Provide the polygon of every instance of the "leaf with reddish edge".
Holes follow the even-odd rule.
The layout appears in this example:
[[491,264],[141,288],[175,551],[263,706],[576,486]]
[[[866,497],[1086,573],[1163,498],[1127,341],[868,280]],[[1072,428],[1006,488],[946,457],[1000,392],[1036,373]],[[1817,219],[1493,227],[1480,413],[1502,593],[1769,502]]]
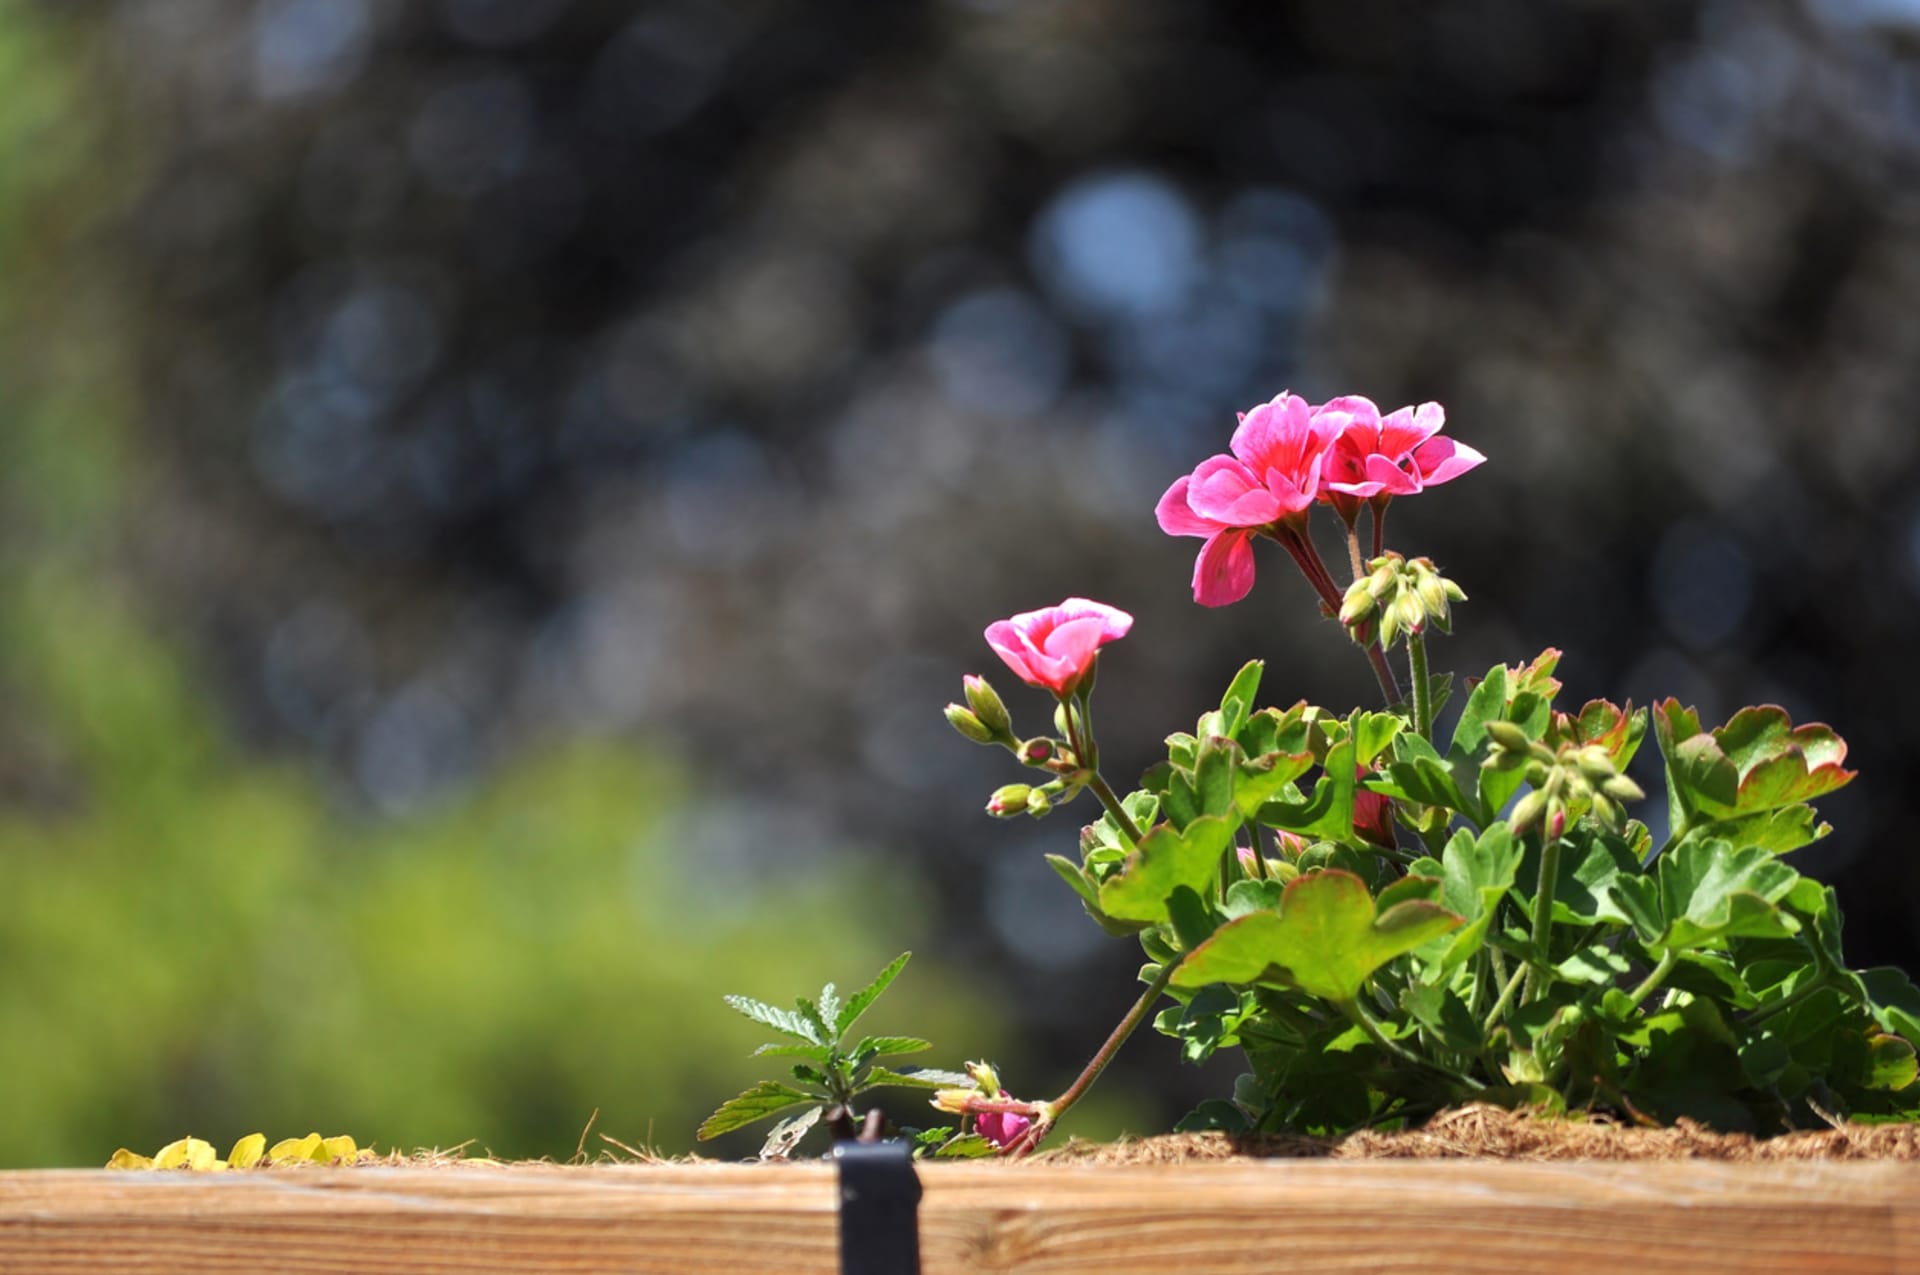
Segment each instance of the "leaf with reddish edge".
[[1746,812],[1776,808],[1813,799],[1846,785],[1856,774],[1842,768],[1847,750],[1844,741],[1824,723],[1811,723],[1795,728],[1785,710],[1773,704],[1742,709],[1724,726],[1712,731],[1714,739],[1739,772],[1739,810]]
[[1171,979],[1175,987],[1196,988],[1215,983],[1243,984],[1273,981],[1337,1003],[1354,999],[1377,968],[1460,925],[1463,918],[1426,898],[1406,896],[1439,889],[1438,883],[1400,884],[1380,906],[1357,875],[1331,868],[1301,877],[1286,886],[1277,911],[1253,913],[1224,925],[1188,956]]
[[1576,714],[1555,713],[1555,732],[1561,742],[1603,746],[1617,769],[1624,771],[1638,750],[1648,727],[1648,713],[1644,709],[1636,711],[1630,699],[1623,708],[1605,700],[1598,699],[1587,702]]

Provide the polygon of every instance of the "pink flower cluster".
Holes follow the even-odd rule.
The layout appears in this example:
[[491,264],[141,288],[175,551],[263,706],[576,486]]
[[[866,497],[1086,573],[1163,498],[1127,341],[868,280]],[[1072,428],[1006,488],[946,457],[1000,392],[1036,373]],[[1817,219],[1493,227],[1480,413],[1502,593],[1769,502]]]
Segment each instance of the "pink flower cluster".
[[1316,407],[1289,392],[1242,414],[1227,454],[1215,455],[1172,484],[1155,507],[1160,527],[1169,534],[1205,537],[1192,577],[1195,600],[1206,606],[1228,605],[1246,596],[1254,581],[1253,537],[1262,534],[1299,541],[1315,503],[1329,503],[1351,527],[1363,502],[1373,501],[1379,509],[1394,496],[1412,494],[1463,474],[1486,460],[1479,451],[1438,436],[1445,414],[1437,402],[1402,408],[1383,416],[1371,400],[1358,396],[1338,397]]

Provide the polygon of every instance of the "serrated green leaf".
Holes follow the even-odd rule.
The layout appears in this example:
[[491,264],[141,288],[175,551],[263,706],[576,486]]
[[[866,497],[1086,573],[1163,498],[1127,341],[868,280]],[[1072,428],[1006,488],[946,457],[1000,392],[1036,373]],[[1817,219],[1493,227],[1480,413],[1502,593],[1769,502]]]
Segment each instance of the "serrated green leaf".
[[781,1056],[802,1057],[822,1064],[826,1063],[831,1053],[830,1047],[800,1044],[767,1043],[756,1048],[751,1056]]
[[965,1159],[990,1157],[999,1153],[999,1147],[978,1133],[965,1133],[951,1138],[932,1153],[936,1159]]
[[1273,879],[1248,879],[1235,882],[1228,890],[1224,901],[1223,912],[1225,919],[1232,920],[1256,911],[1277,909],[1285,887],[1283,882]]
[[1444,987],[1412,983],[1401,995],[1401,1006],[1413,1019],[1432,1034],[1445,1049],[1464,1054],[1478,1054],[1484,1043],[1484,1037],[1479,1024],[1459,997]]
[[805,1021],[811,1025],[815,1033],[814,1039],[830,1044],[837,1040],[837,1034],[829,1027],[828,1022],[813,999],[804,996],[796,998],[796,1009]]
[[787,1035],[818,1045],[829,1044],[810,1020],[802,1014],[787,1010],[744,996],[727,995],[722,998],[728,1006],[749,1019]]
[[1913,1084],[1920,1072],[1920,1065],[1916,1065],[1916,1053],[1913,1045],[1898,1035],[1876,1034],[1868,1037],[1869,1060],[1866,1086],[1873,1089],[1894,1091],[1903,1089]]
[[902,953],[878,974],[873,981],[849,998],[838,1015],[834,1024],[836,1039],[850,1028],[886,989],[908,963],[911,955],[909,951]]
[[1573,953],[1554,967],[1555,973],[1569,981],[1610,987],[1633,967],[1627,959],[1603,944],[1592,944]]
[[763,1081],[725,1103],[703,1122],[696,1134],[698,1139],[704,1141],[800,1105],[820,1102],[820,1098],[778,1082]]
[[852,1052],[856,1055],[871,1058],[906,1055],[923,1052],[932,1048],[932,1043],[924,1039],[908,1036],[893,1035],[863,1038]]
[[1234,825],[1219,816],[1203,816],[1195,818],[1182,832],[1164,824],[1145,836],[1120,873],[1106,881],[1100,888],[1100,909],[1116,919],[1158,924],[1170,920],[1166,901],[1180,885],[1199,893],[1214,881],[1221,858],[1230,848]]
[[898,1071],[876,1066],[870,1069],[854,1091],[856,1094],[883,1087],[905,1087],[925,1089],[972,1086],[975,1082],[967,1073],[928,1068],[911,1068]]
[[1226,924],[1187,958],[1171,979],[1175,986],[1197,988],[1213,983],[1244,984],[1274,981],[1332,1001],[1352,1000],[1379,966],[1462,923],[1460,917],[1429,901],[1409,900],[1379,911],[1361,879],[1349,873],[1329,870],[1298,878],[1284,890],[1279,912],[1256,912]]
[[1860,972],[1859,977],[1865,994],[1864,1000],[1877,1025],[1883,1030],[1897,1034],[1914,1044],[1920,1045],[1920,991],[1902,969],[1891,967],[1879,967]]
[[817,1009],[821,1022],[823,1032],[827,1032],[837,1041],[839,1034],[837,1022],[842,1005],[837,993],[836,985],[830,982],[823,987],[817,1002]]

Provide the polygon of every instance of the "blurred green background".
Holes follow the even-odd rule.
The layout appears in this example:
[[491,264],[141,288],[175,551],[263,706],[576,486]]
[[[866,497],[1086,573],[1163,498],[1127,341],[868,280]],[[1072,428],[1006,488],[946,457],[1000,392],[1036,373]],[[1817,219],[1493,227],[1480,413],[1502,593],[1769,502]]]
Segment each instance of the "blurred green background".
[[[1275,391],[1446,403],[1450,430],[1492,463],[1394,514],[1393,543],[1435,557],[1473,596],[1435,661],[1469,673],[1560,645],[1569,698],[1679,695],[1715,720],[1762,699],[1839,729],[1864,777],[1822,809],[1837,830],[1799,865],[1838,886],[1856,964],[1920,964],[1920,859],[1910,853],[1920,687],[1907,673],[1920,587],[1920,10],[1911,0],[1678,0],[1674,3],[1147,0],[0,0],[0,1094],[0,1166],[88,1164],[185,1135],[344,1133],[389,1147],[474,1141],[504,1155],[570,1155],[591,1112],[621,1140],[683,1151],[700,1116],[751,1079],[757,1032],[719,1004],[727,990],[782,1002],[918,953],[876,1024],[934,1038],[936,1065],[991,1055],[1018,1093],[1056,1093],[1129,1002],[1137,949],[1098,934],[1040,857],[1071,845],[1074,813],[1000,827],[979,812],[1007,770],[940,720],[964,673],[996,670],[978,635],[988,621],[1078,593],[1124,606],[1140,621],[1102,663],[1103,757],[1124,781],[1254,654],[1275,701],[1367,702],[1371,679],[1275,555],[1248,603],[1203,613],[1187,594],[1194,544],[1158,534],[1152,501]],[[1128,1048],[1071,1131],[1157,1130],[1231,1080],[1231,1062],[1195,1072],[1151,1036]],[[1015,718],[1036,731],[1039,703],[1014,691]]]

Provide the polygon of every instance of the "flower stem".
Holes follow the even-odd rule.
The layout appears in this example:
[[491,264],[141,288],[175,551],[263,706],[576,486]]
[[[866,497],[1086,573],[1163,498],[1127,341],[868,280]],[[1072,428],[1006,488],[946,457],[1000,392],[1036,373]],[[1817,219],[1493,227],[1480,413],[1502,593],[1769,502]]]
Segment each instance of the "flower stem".
[[1507,979],[1495,1003],[1483,1022],[1483,1032],[1490,1032],[1505,1014],[1522,982],[1532,967],[1524,964],[1514,970],[1511,977]]
[[1125,1042],[1150,1013],[1184,958],[1183,954],[1165,963],[1139,998],[1074,1081],[1019,1138],[1007,1147],[1005,1154],[1010,1158],[1020,1158],[1036,1149],[1054,1123],[1084,1095]]
[[[1341,591],[1337,588],[1311,539],[1302,531],[1283,526],[1274,537],[1285,547],[1320,598],[1329,616],[1338,616],[1342,604]],[[1377,639],[1365,649],[1388,706],[1400,703],[1402,698],[1395,676]]]
[[1356,582],[1366,574],[1361,554],[1356,512],[1356,518],[1346,524],[1347,544],[1351,568]]
[[1531,923],[1534,957],[1527,965],[1523,1002],[1531,1002],[1544,989],[1545,977],[1550,961],[1550,928],[1561,850],[1561,838],[1548,836],[1543,839],[1539,878],[1533,905]]
[[1678,963],[1678,954],[1670,948],[1644,981],[1629,994],[1629,1008],[1636,1008],[1642,1001],[1662,984]]
[[1113,820],[1131,847],[1137,847],[1143,835],[1127,813],[1109,785],[1096,771],[1088,781],[1087,785]]
[[1431,741],[1433,730],[1433,709],[1425,638],[1423,632],[1414,629],[1407,635],[1415,732],[1422,738]]

